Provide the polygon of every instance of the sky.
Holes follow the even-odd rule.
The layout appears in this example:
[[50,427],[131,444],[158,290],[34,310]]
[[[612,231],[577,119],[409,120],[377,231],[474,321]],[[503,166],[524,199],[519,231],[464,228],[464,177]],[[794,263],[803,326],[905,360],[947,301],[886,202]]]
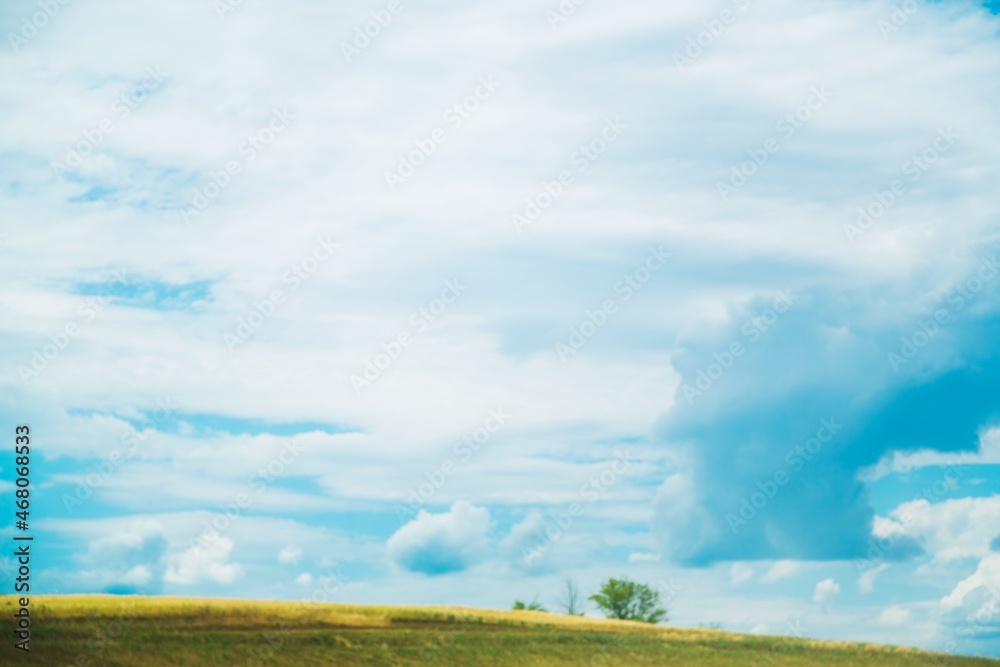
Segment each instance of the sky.
[[[589,595],[607,577],[629,577],[657,588],[676,626],[716,625],[731,631],[870,641],[1000,657],[1000,359],[993,353],[1000,322],[996,166],[1000,161],[1000,6],[995,2],[748,0],[695,3],[646,1],[266,3],[255,0],[125,1],[12,0],[0,6],[0,170],[0,360],[0,417],[10,449],[0,460],[0,527],[14,535],[14,426],[31,426],[33,593],[128,593],[501,608],[536,597],[551,610],[567,576]],[[13,592],[13,563],[0,558],[0,589]]]

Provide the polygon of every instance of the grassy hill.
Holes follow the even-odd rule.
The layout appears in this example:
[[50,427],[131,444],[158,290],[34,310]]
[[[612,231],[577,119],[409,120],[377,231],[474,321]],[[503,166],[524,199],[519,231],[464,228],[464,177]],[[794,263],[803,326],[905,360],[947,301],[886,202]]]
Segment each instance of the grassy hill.
[[532,612],[490,611],[455,608],[370,607],[271,602],[100,596],[32,597],[32,634],[30,655],[14,649],[10,630],[15,599],[0,597],[3,644],[0,648],[0,664],[89,667],[161,666],[300,667],[335,665],[339,667],[467,666],[596,667],[695,666],[699,667],[760,666],[954,667],[1000,666],[1000,661],[948,657],[899,648],[732,634],[710,630],[689,630]]

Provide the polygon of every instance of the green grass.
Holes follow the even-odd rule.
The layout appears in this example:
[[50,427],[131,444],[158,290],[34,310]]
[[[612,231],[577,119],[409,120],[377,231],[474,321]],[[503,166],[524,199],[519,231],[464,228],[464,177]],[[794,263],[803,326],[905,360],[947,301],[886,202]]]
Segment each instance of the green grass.
[[416,665],[550,667],[672,666],[711,667],[839,666],[843,667],[1000,666],[1000,661],[949,657],[900,648],[733,634],[714,630],[693,630],[538,613],[444,608],[371,607],[274,602],[102,596],[32,597],[32,641],[29,655],[13,649],[12,620],[16,599],[0,596],[1,637],[0,665],[42,665],[46,667],[273,666],[403,667]]

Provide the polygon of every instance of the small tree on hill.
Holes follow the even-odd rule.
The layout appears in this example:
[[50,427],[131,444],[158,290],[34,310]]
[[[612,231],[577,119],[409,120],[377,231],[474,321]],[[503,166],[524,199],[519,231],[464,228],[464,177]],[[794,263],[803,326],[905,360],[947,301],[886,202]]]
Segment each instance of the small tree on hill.
[[648,585],[631,581],[627,579],[617,579],[611,578],[603,584],[598,592],[589,598],[603,611],[608,618],[637,621],[655,624],[667,620],[667,610],[661,607],[659,592],[652,589]]
[[561,595],[558,601],[559,606],[563,609],[567,615],[579,616],[583,615],[579,589],[572,577],[565,580],[565,586]]
[[512,609],[515,610],[522,610],[533,611],[548,612],[538,601],[536,596],[530,603],[526,603],[520,600],[515,600]]

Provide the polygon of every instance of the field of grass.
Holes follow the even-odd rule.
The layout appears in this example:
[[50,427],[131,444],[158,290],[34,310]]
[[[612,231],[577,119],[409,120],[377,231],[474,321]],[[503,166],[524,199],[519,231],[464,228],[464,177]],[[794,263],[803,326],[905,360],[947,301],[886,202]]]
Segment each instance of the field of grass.
[[711,630],[689,630],[632,623],[569,617],[546,613],[440,608],[369,607],[294,603],[100,596],[32,597],[32,637],[29,655],[13,648],[12,615],[16,608],[13,596],[0,597],[0,616],[3,627],[0,666],[37,665],[48,667],[202,666],[293,667],[400,667],[421,665],[550,667],[673,666],[710,667],[761,666],[954,667],[1000,666],[1000,661],[956,658],[897,648],[732,634]]

